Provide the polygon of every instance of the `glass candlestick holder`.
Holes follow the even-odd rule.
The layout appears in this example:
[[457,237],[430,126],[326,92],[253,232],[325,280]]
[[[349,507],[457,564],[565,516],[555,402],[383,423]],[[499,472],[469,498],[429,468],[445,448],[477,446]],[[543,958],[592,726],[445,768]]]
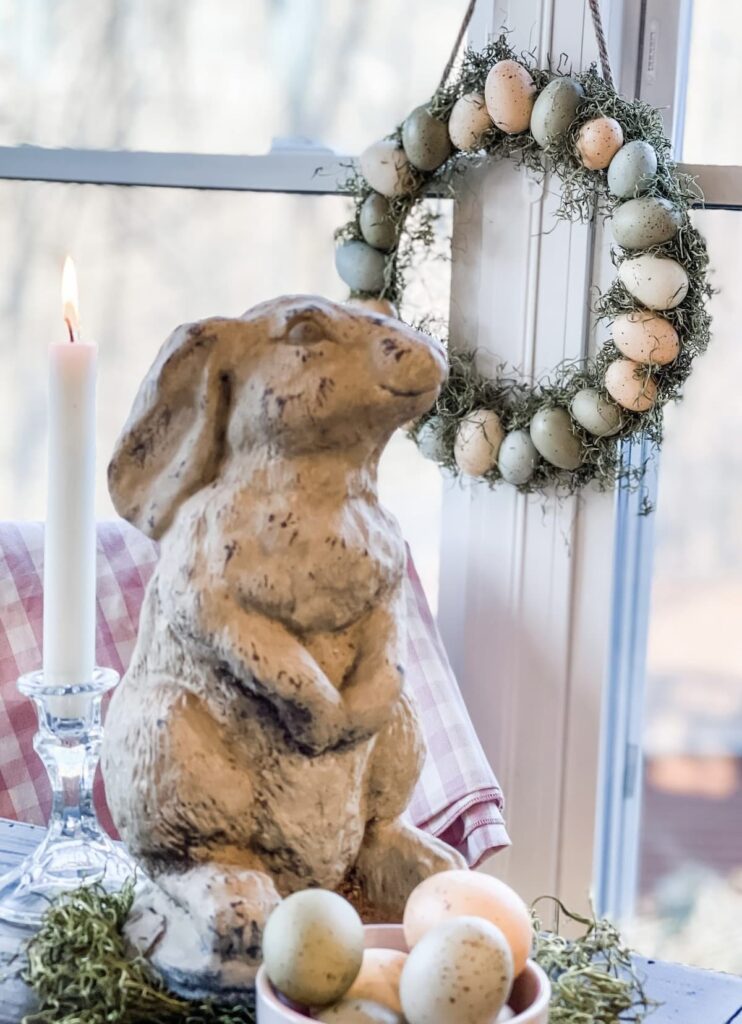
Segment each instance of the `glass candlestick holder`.
[[101,704],[104,695],[118,683],[118,674],[110,668],[96,668],[90,681],[70,686],[55,686],[47,683],[41,670],[25,674],[18,681],[18,689],[33,700],[38,714],[38,728],[33,744],[49,775],[52,791],[52,808],[46,835],[36,850],[15,868],[0,877],[0,919],[22,927],[36,928],[54,896],[97,881],[110,891],[118,890],[134,873],[136,867],[123,847],[111,840],[98,823],[93,804],[93,782],[103,735]]

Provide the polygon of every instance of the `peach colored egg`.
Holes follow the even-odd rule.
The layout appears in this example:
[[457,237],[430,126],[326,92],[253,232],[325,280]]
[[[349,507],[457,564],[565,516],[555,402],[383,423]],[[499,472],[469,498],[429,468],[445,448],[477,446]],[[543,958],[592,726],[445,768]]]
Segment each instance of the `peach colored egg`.
[[636,311],[617,317],[612,326],[612,333],[614,342],[623,355],[636,362],[658,365],[666,365],[674,361],[681,349],[678,334],[673,325],[665,318],[649,311]]
[[526,68],[515,60],[504,60],[495,64],[488,74],[485,85],[485,100],[488,113],[495,125],[507,134],[515,134],[526,130],[529,126],[536,93],[535,83]]
[[345,996],[346,999],[353,998],[367,999],[385,1006],[400,1014],[402,1013],[399,991],[399,980],[408,954],[396,950],[384,948],[371,948],[364,951],[361,970]]
[[623,132],[621,126],[614,118],[602,117],[587,121],[580,129],[577,140],[577,148],[581,161],[585,167],[591,170],[598,170],[606,168],[623,144]]
[[611,363],[606,371],[605,378],[606,389],[613,399],[620,405],[633,412],[644,412],[651,408],[656,401],[657,391],[655,383],[649,375],[648,367],[628,359],[620,358]]
[[347,305],[359,307],[371,312],[394,318],[398,318],[399,314],[396,306],[391,302],[384,298],[353,298],[348,300]]
[[460,97],[452,108],[448,124],[449,137],[453,145],[458,149],[464,151],[471,151],[479,148],[484,134],[493,128],[493,123],[486,106],[484,96],[479,93],[469,93]]
[[533,932],[530,914],[524,902],[513,889],[497,878],[482,872],[463,870],[451,870],[432,875],[415,888],[407,901],[403,921],[406,942],[411,949],[427,933],[441,923],[453,918],[470,916],[481,917],[495,925],[503,932],[511,949],[516,977],[523,970],[531,950]]

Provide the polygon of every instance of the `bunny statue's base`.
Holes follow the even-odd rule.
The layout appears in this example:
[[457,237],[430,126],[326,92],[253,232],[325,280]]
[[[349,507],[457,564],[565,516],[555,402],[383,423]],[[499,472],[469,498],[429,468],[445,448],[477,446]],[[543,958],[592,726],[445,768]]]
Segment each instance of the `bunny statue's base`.
[[118,512],[162,545],[160,560],[145,597],[136,651],[109,708],[102,760],[108,798],[117,828],[150,879],[136,902],[128,932],[179,992],[237,998],[252,984],[260,958],[263,925],[282,896],[311,885],[352,892],[375,919],[398,920],[410,889],[431,873],[464,864],[457,852],[406,823],[402,817],[423,764],[424,750],[414,705],[404,686],[404,630],[401,595],[406,553],[396,522],[378,503],[376,474],[379,458],[393,431],[430,408],[446,375],[445,353],[437,342],[389,318],[314,297],[291,296],[264,303],[237,319],[209,319],[179,328],[167,340],[142,384],[109,466],[109,487]]

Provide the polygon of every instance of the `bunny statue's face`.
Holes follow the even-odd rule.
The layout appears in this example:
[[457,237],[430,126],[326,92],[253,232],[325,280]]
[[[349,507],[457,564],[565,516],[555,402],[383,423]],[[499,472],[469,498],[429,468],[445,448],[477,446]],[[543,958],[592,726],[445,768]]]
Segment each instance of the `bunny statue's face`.
[[109,466],[109,488],[118,512],[154,538],[163,535],[181,502],[218,478],[225,466],[249,458],[279,459],[331,451],[348,451],[358,461],[378,453],[396,428],[426,411],[434,402],[446,374],[445,352],[439,343],[399,322],[315,297],[290,296],[261,304],[238,319],[214,318],[179,327],[164,344],[139,391]]
[[[233,409],[226,437],[233,451],[265,445],[270,451],[290,453],[367,443],[372,450],[383,444],[397,427],[425,412],[435,400],[446,373],[445,354],[440,344],[394,320],[313,298],[290,298],[273,303],[267,330],[257,344],[245,337],[247,351],[240,352],[239,340],[232,351]],[[260,325],[259,306],[257,322],[248,314],[245,324]]]

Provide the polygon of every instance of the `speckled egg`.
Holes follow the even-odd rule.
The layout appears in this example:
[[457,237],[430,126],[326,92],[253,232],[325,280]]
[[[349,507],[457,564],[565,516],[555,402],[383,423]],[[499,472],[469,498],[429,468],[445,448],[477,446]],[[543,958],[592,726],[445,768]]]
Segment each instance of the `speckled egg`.
[[656,385],[649,374],[649,368],[628,359],[620,358],[611,363],[605,373],[605,385],[608,392],[618,404],[633,412],[645,412],[654,405],[657,395]]
[[561,469],[574,470],[580,466],[583,456],[582,445],[578,437],[574,434],[569,413],[564,408],[545,408],[538,411],[533,418],[530,425],[530,436],[537,450],[546,461]]
[[349,996],[316,1014],[315,1019],[326,1024],[404,1024],[401,1012],[396,1012],[385,1005],[369,999]]
[[383,254],[366,243],[359,240],[351,240],[343,243],[336,248],[335,255],[335,261],[337,272],[342,279],[353,291],[370,292],[376,292],[381,291],[384,285],[384,273],[385,259]]
[[616,317],[612,327],[612,334],[615,345],[624,356],[636,362],[658,365],[666,365],[674,361],[680,350],[680,343],[677,331],[667,319],[649,311],[636,311]]
[[410,165],[403,149],[394,140],[383,140],[372,144],[361,153],[359,160],[360,171],[372,189],[384,196],[391,197],[403,195],[411,191],[413,185]]
[[589,433],[597,437],[611,436],[620,430],[622,422],[621,412],[618,406],[600,394],[597,389],[586,388],[579,391],[574,397],[570,406],[572,417]]
[[355,297],[347,301],[348,305],[360,307],[369,312],[391,317],[398,318],[399,314],[396,306],[388,300],[384,298],[365,298]]
[[584,89],[579,83],[568,77],[559,77],[548,83],[536,99],[531,116],[530,125],[531,132],[540,147],[546,147],[565,134],[575,117],[577,109],[585,97]]
[[281,994],[302,1005],[323,1006],[334,1002],[344,995],[358,974],[361,967],[364,947],[364,930],[359,916],[351,904],[336,893],[319,889],[307,889],[290,895],[280,902],[268,918],[262,940],[263,960],[266,972],[272,984]]
[[456,463],[461,472],[470,476],[480,476],[486,473],[496,464],[504,433],[499,417],[491,410],[480,409],[472,412],[459,424],[454,444],[454,455]]
[[419,941],[409,955],[401,976],[400,993],[404,1016],[408,1024],[490,1024],[508,1000],[514,978],[512,957],[508,943],[500,930],[489,921],[477,917],[465,916],[446,921],[430,931]]
[[591,170],[606,169],[623,144],[623,132],[620,125],[614,118],[603,117],[593,119],[587,122],[580,128],[577,139],[577,150],[581,161],[585,167]]
[[485,85],[485,100],[488,112],[493,122],[499,129],[508,134],[515,134],[526,130],[529,126],[535,99],[536,87],[531,75],[524,66],[513,60],[504,60],[495,64],[488,74]]
[[405,120],[402,127],[402,141],[404,150],[410,163],[421,171],[433,171],[442,165],[451,154],[451,143],[446,123],[433,116],[424,105],[414,109]]
[[614,156],[608,168],[607,180],[610,193],[618,198],[632,198],[641,194],[650,186],[657,172],[657,156],[653,147],[642,139],[626,143]]
[[396,228],[390,216],[390,207],[387,198],[377,193],[372,193],[363,202],[359,215],[359,224],[362,236],[367,243],[378,250],[387,251],[394,247],[396,239]]
[[508,433],[501,444],[498,456],[498,468],[502,477],[506,482],[516,486],[525,484],[532,476],[538,460],[538,453],[527,430],[516,430]]
[[359,974],[346,994],[346,999],[354,998],[371,1000],[387,1007],[397,1013],[402,1013],[399,991],[400,977],[408,954],[396,950],[384,948],[365,949],[362,966]]
[[674,259],[645,254],[624,260],[619,267],[618,277],[632,297],[651,310],[665,310],[674,308],[682,302],[687,294],[689,283],[688,276],[684,268]]
[[462,96],[458,99],[452,108],[448,124],[449,137],[454,147],[463,151],[475,151],[481,147],[482,137],[493,128],[493,122],[488,112],[484,97],[481,93],[470,93]]
[[439,417],[433,416],[423,424],[417,435],[417,446],[424,457],[433,461],[442,461],[446,453],[446,449],[442,435],[442,423]]
[[652,196],[645,196],[624,202],[614,211],[611,224],[614,239],[623,248],[631,250],[648,248],[669,241],[677,234],[682,222],[682,214],[671,202],[663,198]]
[[531,918],[525,903],[515,891],[505,883],[490,874],[460,869],[441,872],[427,878],[414,889],[406,904],[403,921],[405,941],[413,949],[427,933],[445,921],[456,918],[470,916],[483,918],[500,929],[508,941],[513,958],[515,976],[519,975],[525,966],[530,953],[533,936]]

